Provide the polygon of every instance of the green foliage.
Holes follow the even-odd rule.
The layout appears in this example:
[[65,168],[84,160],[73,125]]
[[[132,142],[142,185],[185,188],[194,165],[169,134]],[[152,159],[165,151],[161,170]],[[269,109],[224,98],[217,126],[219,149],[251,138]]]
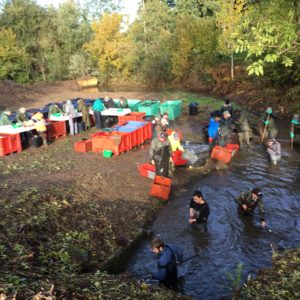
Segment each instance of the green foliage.
[[26,81],[27,77],[27,73],[28,67],[27,69],[28,57],[24,49],[18,46],[15,34],[10,29],[6,29],[2,28],[0,31],[0,79],[10,78],[18,82],[22,82]]
[[299,59],[300,46],[299,33],[299,23],[298,19],[299,9],[296,5],[289,6],[285,0],[277,0],[275,1],[264,1],[259,5],[255,5],[247,11],[244,18],[239,27],[239,33],[235,33],[236,43],[236,52],[245,53],[247,58],[250,63],[248,70],[249,75],[255,74],[257,76],[264,75],[263,69],[269,64],[275,64],[279,62],[286,68],[292,67],[295,61]]

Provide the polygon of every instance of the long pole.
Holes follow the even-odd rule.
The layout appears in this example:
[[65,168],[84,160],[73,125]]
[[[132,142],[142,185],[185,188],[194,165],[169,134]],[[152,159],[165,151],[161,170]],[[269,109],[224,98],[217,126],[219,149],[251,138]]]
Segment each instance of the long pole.
[[269,113],[268,115],[264,129],[261,141],[262,144],[264,139],[264,138],[268,124],[269,119],[270,115]]
[[290,132],[291,136],[291,148],[293,151],[293,147],[294,135],[294,123],[292,123],[291,128],[291,134]]

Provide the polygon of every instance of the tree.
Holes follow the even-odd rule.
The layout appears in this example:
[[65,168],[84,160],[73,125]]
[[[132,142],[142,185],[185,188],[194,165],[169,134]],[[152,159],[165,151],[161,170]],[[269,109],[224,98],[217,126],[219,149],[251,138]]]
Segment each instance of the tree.
[[92,27],[94,34],[94,39],[90,43],[86,43],[84,47],[92,56],[95,61],[97,61],[99,71],[99,75],[104,83],[106,83],[118,72],[122,72],[124,65],[122,58],[122,56],[126,53],[122,52],[126,49],[127,41],[126,34],[121,32],[121,28],[122,16],[116,13],[110,15],[104,14],[101,20],[93,22]]
[[120,0],[84,0],[83,3],[83,8],[90,20],[99,20],[103,14],[110,14],[120,9]]
[[220,52],[226,55],[230,55],[231,61],[231,79],[234,80],[234,54],[236,43],[234,38],[237,28],[241,21],[243,14],[243,10],[245,6],[245,0],[219,0],[219,7],[218,11],[216,15],[217,19],[217,25],[221,32],[219,40],[219,46]]
[[9,29],[1,28],[0,33],[0,79],[11,79],[21,83],[26,81],[28,78],[28,57],[26,53],[25,49],[19,46],[16,40],[16,35]]
[[259,76],[264,74],[264,69],[270,64],[274,64],[281,63],[284,67],[288,68],[292,67],[295,61],[299,61],[300,45],[300,38],[299,7],[298,3],[294,1],[290,1],[290,6],[285,0],[277,0],[275,1],[264,1],[258,5],[254,5],[251,10],[248,10],[244,20],[235,36],[236,40],[236,52],[246,53],[246,58],[250,63],[247,69],[249,75],[255,74]]

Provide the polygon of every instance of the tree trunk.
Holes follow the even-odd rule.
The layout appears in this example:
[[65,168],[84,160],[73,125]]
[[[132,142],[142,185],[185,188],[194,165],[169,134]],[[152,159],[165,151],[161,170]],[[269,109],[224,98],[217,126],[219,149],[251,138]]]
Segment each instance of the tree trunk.
[[233,50],[231,53],[231,80],[234,80],[234,59]]

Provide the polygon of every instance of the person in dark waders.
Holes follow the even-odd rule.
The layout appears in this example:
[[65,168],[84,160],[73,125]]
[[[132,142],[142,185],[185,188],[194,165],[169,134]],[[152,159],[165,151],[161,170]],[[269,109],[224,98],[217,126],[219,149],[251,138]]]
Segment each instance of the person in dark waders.
[[207,203],[203,197],[202,192],[198,190],[194,192],[193,196],[190,202],[189,217],[190,230],[191,229],[193,229],[201,231],[202,233],[207,232],[207,225],[208,217],[210,212],[208,203]]
[[253,189],[247,192],[241,193],[238,199],[237,198],[238,208],[238,213],[243,216],[253,216],[253,213],[256,207],[258,206],[261,224],[262,228],[267,226],[265,219],[264,212],[264,207],[262,199],[263,195],[260,189],[258,188],[253,188]]
[[158,239],[154,239],[151,243],[151,248],[152,252],[158,255],[157,272],[153,272],[151,275],[151,278],[159,281],[160,286],[163,286],[170,289],[177,290],[177,270],[176,255],[174,251],[170,246],[165,244],[162,240]]
[[171,154],[171,147],[170,143],[167,138],[167,134],[164,132],[160,132],[155,139],[152,140],[149,153],[149,156],[151,163],[155,165],[156,169],[156,175],[165,177],[169,177],[170,176],[169,172],[170,170],[169,165],[172,161]]

